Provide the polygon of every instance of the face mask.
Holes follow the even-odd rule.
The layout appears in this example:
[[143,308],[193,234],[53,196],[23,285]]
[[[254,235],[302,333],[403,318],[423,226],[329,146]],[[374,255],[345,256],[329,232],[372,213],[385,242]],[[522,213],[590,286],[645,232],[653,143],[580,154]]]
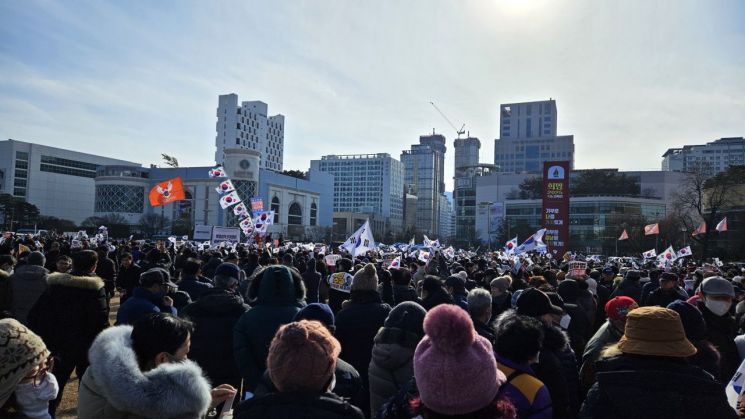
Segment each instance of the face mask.
[[566,314],[562,316],[562,317],[559,324],[562,329],[568,329],[569,325],[571,321],[571,317],[567,314]]
[[711,312],[718,316],[722,316],[728,312],[732,302],[718,301],[710,300],[706,300],[705,305]]

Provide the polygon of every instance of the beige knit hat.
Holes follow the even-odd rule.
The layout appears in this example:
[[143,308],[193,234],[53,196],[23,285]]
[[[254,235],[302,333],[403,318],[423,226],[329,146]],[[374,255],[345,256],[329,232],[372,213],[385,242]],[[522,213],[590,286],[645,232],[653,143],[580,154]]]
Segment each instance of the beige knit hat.
[[41,338],[17,321],[11,318],[0,320],[0,406],[4,405],[7,400],[15,390],[18,383],[26,377],[35,367],[43,362],[50,354]]
[[374,264],[368,263],[354,275],[351,286],[351,291],[377,290],[378,282],[378,278]]

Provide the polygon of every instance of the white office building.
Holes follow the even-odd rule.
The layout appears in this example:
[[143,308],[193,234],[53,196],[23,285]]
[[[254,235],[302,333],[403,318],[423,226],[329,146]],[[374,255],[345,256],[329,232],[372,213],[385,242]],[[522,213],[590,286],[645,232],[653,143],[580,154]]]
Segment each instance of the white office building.
[[112,165],[121,165],[141,167],[138,163],[25,142],[10,139],[0,142],[0,194],[8,194],[24,199],[38,208],[41,215],[70,220],[79,224],[85,219],[93,215],[95,196],[94,180],[99,166]]
[[403,215],[403,167],[401,163],[386,153],[376,154],[344,155],[332,155],[322,156],[320,160],[312,160],[310,170],[311,178],[317,172],[325,172],[334,175],[333,213],[363,213],[380,215],[383,219],[387,220],[390,230],[395,233],[402,229]]
[[245,101],[239,104],[237,94],[219,95],[217,111],[215,163],[220,164],[224,163],[225,157],[224,149],[249,149],[257,151],[261,154],[260,167],[276,171],[283,171],[284,115],[268,116],[268,105],[260,101]]
[[701,145],[687,145],[681,148],[673,148],[669,149],[663,154],[662,171],[688,172],[692,171],[697,167],[701,168],[712,175],[727,170],[728,166],[739,165],[745,165],[745,138],[741,137],[730,137],[728,138],[723,138]]
[[568,160],[573,168],[574,154],[574,144],[572,135],[557,135],[557,111],[555,99],[546,101],[502,104],[500,108],[500,138],[495,140],[494,163],[500,172],[517,173],[527,172],[532,173],[542,172],[544,161]]
[[416,231],[431,236],[440,236],[440,198],[445,191],[444,174],[444,165],[446,149],[446,140],[444,136],[433,132],[431,135],[422,135],[419,139],[419,144],[412,145],[410,150],[404,150],[401,155],[401,162],[404,168],[404,183],[411,192],[412,190],[417,197]]

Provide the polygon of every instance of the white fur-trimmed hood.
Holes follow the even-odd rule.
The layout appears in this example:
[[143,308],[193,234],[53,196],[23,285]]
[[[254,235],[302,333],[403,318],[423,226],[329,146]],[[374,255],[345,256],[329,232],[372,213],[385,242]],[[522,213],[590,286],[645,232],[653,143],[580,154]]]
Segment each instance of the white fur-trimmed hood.
[[100,333],[94,341],[89,352],[90,365],[88,370],[97,385],[97,389],[115,409],[150,418],[201,417],[207,412],[211,402],[211,386],[196,363],[188,360],[180,363],[166,363],[144,373],[140,370],[136,355],[133,351],[131,338],[132,326],[118,326],[107,329]]

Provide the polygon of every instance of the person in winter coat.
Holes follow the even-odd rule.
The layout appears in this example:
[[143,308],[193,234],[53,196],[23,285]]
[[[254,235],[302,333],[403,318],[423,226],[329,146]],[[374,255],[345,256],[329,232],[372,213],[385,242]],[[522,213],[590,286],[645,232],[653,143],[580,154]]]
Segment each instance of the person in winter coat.
[[212,290],[213,286],[213,282],[208,279],[201,276],[201,260],[190,258],[183,262],[182,271],[182,276],[178,284],[178,289],[187,293],[193,301],[198,301],[202,295]]
[[439,277],[432,275],[426,275],[421,283],[421,293],[422,305],[426,310],[430,310],[440,304],[454,304],[453,298],[446,290],[443,286],[442,282]]
[[445,281],[444,285],[446,290],[451,296],[455,305],[457,305],[464,310],[468,311],[468,301],[467,303],[468,292],[466,289],[466,281],[460,276],[449,276]]
[[414,356],[414,374],[419,395],[412,403],[416,414],[424,418],[516,418],[516,411],[513,405],[499,389],[506,381],[505,375],[499,370],[491,344],[475,332],[469,315],[459,307],[452,305],[440,305],[428,312],[423,325],[425,336],[418,344]]
[[120,305],[124,304],[132,295],[134,290],[139,284],[140,276],[143,271],[139,265],[135,263],[131,254],[129,253],[123,253],[120,259],[120,265],[118,274],[116,280],[116,286],[120,294]]
[[233,355],[246,388],[249,392],[253,392],[258,384],[265,369],[269,345],[276,331],[281,325],[291,322],[304,304],[305,290],[301,277],[297,272],[284,266],[272,265],[256,273],[255,277],[248,291],[250,309],[240,317],[233,330]]
[[50,404],[50,414],[54,415],[57,406],[62,397],[65,386],[74,369],[78,377],[82,377],[88,366],[88,350],[95,337],[103,330],[109,326],[109,307],[103,281],[95,275],[97,256],[94,251],[82,250],[72,255],[73,269],[70,274],[62,273],[51,274],[47,277],[48,287],[29,312],[28,327],[43,339],[53,356],[57,358],[54,371],[60,390],[56,400]]
[[672,418],[681,419],[720,418],[737,418],[735,411],[729,406],[723,386],[701,369],[687,364],[684,359],[696,354],[696,348],[687,339],[679,316],[675,311],[655,306],[636,308],[628,314],[624,335],[617,344],[618,355],[598,362],[597,381],[590,390],[580,413],[580,418],[604,419],[609,418]]
[[724,381],[719,375],[721,371],[720,361],[721,357],[718,351],[711,343],[706,340],[706,325],[702,313],[695,306],[680,300],[677,300],[667,306],[668,309],[675,311],[679,314],[687,339],[695,346],[697,350],[696,354],[688,358],[689,363],[699,367],[707,372],[720,382]]
[[575,417],[579,407],[579,381],[576,358],[570,346],[568,337],[562,330],[553,325],[553,315],[563,315],[562,309],[552,304],[548,296],[541,291],[533,288],[529,288],[522,292],[517,301],[517,314],[536,318],[543,323],[544,341],[538,363],[534,370],[537,378],[547,386],[551,395],[553,408],[553,414],[555,418],[568,418]]
[[517,315],[515,311],[511,310],[499,316],[495,322],[496,338],[495,352],[499,368],[506,376],[506,381],[502,388],[502,392],[513,404],[517,410],[517,417],[521,419],[549,419],[553,418],[551,397],[545,384],[537,378],[530,365],[538,362],[538,356],[543,344],[544,337],[542,324],[538,320],[531,317]]
[[258,396],[241,403],[235,410],[234,415],[235,419],[293,419],[297,418],[360,419],[365,418],[361,411],[330,391],[333,389],[335,365],[341,349],[339,343],[322,323],[315,321],[302,320],[281,326],[272,340],[267,361],[267,369],[271,380],[279,392]]
[[412,277],[409,269],[405,268],[391,268],[390,270],[393,286],[393,292],[394,306],[406,301],[412,301],[421,305],[421,300],[416,293],[416,289],[412,287]]
[[301,274],[306,288],[306,301],[308,304],[313,303],[319,303],[319,289],[321,278],[321,274],[316,270],[316,260],[312,258],[308,261],[306,270]]
[[[557,291],[564,303],[563,310],[569,315],[571,319],[566,329],[570,340],[570,344],[575,354],[582,354],[588,341],[592,335],[592,329],[593,323],[587,315],[587,311],[580,306],[578,301],[580,289],[579,282],[572,279],[566,279],[559,284]],[[595,310],[593,306],[593,318]]]
[[654,304],[646,304],[646,300],[651,293],[660,287],[660,277],[662,273],[659,269],[653,269],[649,271],[649,282],[645,283],[642,288],[641,299],[641,306],[652,305]]
[[669,272],[663,272],[659,279],[659,286],[650,292],[643,301],[642,306],[655,306],[666,307],[673,302],[679,300],[686,301],[688,297],[687,293],[681,288],[678,285],[678,278],[676,274]]
[[13,297],[11,292],[10,279],[10,275],[6,272],[0,268],[0,318],[7,318],[12,317],[12,301]]
[[492,299],[492,318],[490,319],[490,323],[494,321],[500,314],[510,309],[511,307],[511,302],[512,294],[509,290],[511,279],[509,276],[502,276],[494,279],[489,283]]
[[[347,401],[354,406],[359,407],[365,398],[364,395],[365,390],[358,372],[348,363],[338,358],[336,364],[334,375],[335,378],[332,392]],[[327,328],[332,335],[335,333],[335,320],[334,315],[329,306],[325,304],[315,303],[311,303],[299,311],[292,321],[297,322],[301,320],[318,321]],[[271,393],[275,393],[278,391],[275,385],[271,381],[268,371],[265,371],[259,384],[256,389],[255,394],[256,397]]]
[[336,315],[341,310],[343,302],[349,298],[353,275],[350,273],[353,263],[350,259],[342,258],[336,262],[336,271],[328,276],[319,288],[319,301],[323,299],[320,294],[328,295],[328,304]]
[[229,385],[221,385],[213,389],[197,364],[187,358],[193,326],[190,322],[165,313],[158,313],[145,316],[132,326],[126,325],[113,327],[102,332],[95,340],[90,351],[90,367],[82,377],[78,395],[77,414],[80,419],[117,418],[123,419],[148,418],[197,418],[205,416],[208,409],[234,396],[237,390]]
[[10,283],[12,299],[12,306],[11,310],[14,318],[18,320],[23,324],[27,324],[27,316],[32,307],[47,288],[47,282],[48,270],[44,268],[45,258],[41,252],[36,251],[30,253],[27,259],[27,264],[22,266],[18,267],[10,277]]
[[109,300],[113,297],[116,286],[116,263],[108,257],[108,247],[104,245],[97,248],[96,252],[98,255],[98,262],[96,271],[96,275],[104,281]]
[[222,263],[216,270],[213,279],[216,287],[201,295],[199,300],[188,305],[184,308],[180,315],[191,320],[195,325],[195,330],[191,338],[190,358],[197,362],[203,369],[205,373],[213,382],[226,383],[239,389],[241,378],[233,356],[233,329],[237,321],[249,308],[237,292],[240,272],[238,266],[230,263]]
[[495,341],[495,333],[493,328],[489,321],[491,317],[492,302],[490,292],[482,288],[478,288],[470,291],[467,298],[468,310],[477,333],[488,340],[492,345]]
[[721,356],[721,372],[719,377],[726,380],[734,375],[740,363],[739,355],[734,340],[737,333],[737,326],[733,317],[730,313],[733,300],[735,296],[734,288],[729,281],[721,277],[709,277],[702,282],[700,289],[702,297],[695,305],[702,314],[706,323],[706,338],[719,352]]
[[[595,363],[600,358],[602,350],[609,345],[617,342],[623,334],[628,313],[633,309],[638,308],[638,304],[632,298],[623,296],[613,298],[607,302],[604,309],[607,320],[596,332],[588,342],[582,355],[582,361],[580,375],[583,387],[583,390],[588,390],[595,382]],[[586,391],[581,392],[586,395]]]
[[424,334],[423,327],[423,322],[426,312],[423,307],[414,302],[407,301],[399,304],[390,312],[384,324],[375,337],[368,373],[370,397],[370,410],[373,418],[385,401],[392,397],[413,378],[413,358],[415,349]]
[[167,296],[169,289],[176,289],[177,285],[170,281],[170,276],[166,270],[161,268],[152,268],[141,275],[140,282],[140,286],[134,289],[132,297],[127,300],[118,310],[116,324],[133,324],[138,320],[147,314],[154,313],[164,312],[176,315],[177,311],[172,298]]
[[612,293],[611,298],[622,296],[627,296],[632,298],[637,304],[641,304],[641,290],[642,288],[640,284],[641,275],[640,271],[634,270],[629,270],[622,281],[618,285]]

